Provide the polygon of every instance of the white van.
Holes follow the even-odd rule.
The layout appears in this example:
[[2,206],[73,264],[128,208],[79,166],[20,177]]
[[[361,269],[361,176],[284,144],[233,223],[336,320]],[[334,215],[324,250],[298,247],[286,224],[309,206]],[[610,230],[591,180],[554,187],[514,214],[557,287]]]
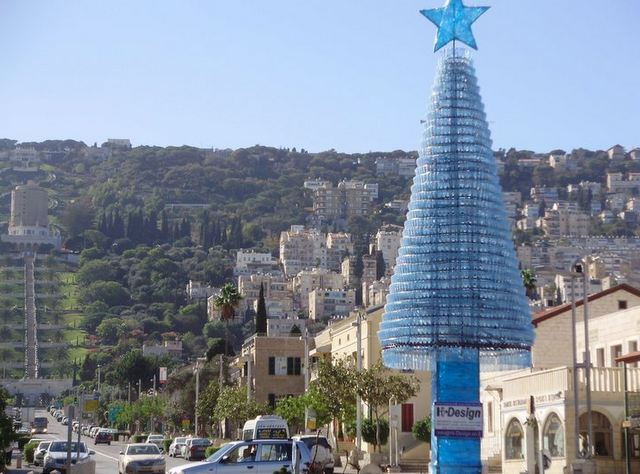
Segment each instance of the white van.
[[252,420],[248,420],[244,425],[243,430],[243,440],[262,439],[289,439],[289,431],[287,423],[282,417],[275,415],[261,415]]

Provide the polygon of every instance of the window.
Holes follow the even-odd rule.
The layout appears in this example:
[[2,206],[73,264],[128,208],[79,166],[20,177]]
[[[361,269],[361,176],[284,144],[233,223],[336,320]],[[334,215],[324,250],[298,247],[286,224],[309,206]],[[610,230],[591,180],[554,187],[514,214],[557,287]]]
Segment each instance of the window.
[[[628,452],[631,459],[640,459],[640,433],[630,432],[628,440],[629,447]],[[623,430],[621,439],[624,440],[624,430]]]
[[622,367],[622,362],[617,362],[614,360],[622,355],[622,345],[616,345],[611,347],[611,366],[614,367],[618,366]]
[[265,462],[276,461],[280,462],[285,461],[291,461],[292,457],[292,450],[290,444],[284,444],[282,443],[272,444],[265,443],[261,446],[259,458],[260,462]]
[[401,432],[411,432],[413,427],[414,421],[414,408],[413,404],[405,403],[401,405]]
[[619,310],[623,310],[627,309],[628,305],[626,300],[618,300],[618,308]]
[[[606,416],[601,413],[596,411],[592,411],[592,423],[594,440],[592,448],[595,455],[600,456],[613,456],[613,452],[612,448],[613,444],[611,424]],[[580,436],[583,440],[587,438],[587,418],[586,413],[580,416],[579,423]]]
[[271,393],[269,393],[268,396],[268,401],[269,405],[273,408],[275,408],[276,401],[276,397],[275,394]]
[[505,459],[509,460],[520,459],[524,459],[524,432],[521,423],[516,419],[512,419],[508,425],[505,434]]
[[301,357],[269,357],[269,364],[268,375],[301,375]]
[[565,457],[565,436],[564,427],[559,417],[554,413],[550,415],[545,423],[543,433],[543,449],[548,450],[552,458],[557,457]]
[[[638,345],[637,341],[629,341],[628,344],[628,351],[626,352],[630,353],[638,351]],[[628,363],[627,366],[635,368],[639,366],[637,362],[632,362],[634,363]]]
[[605,365],[605,355],[604,348],[599,348],[597,349],[596,350],[596,359],[595,366],[598,367],[604,367]]

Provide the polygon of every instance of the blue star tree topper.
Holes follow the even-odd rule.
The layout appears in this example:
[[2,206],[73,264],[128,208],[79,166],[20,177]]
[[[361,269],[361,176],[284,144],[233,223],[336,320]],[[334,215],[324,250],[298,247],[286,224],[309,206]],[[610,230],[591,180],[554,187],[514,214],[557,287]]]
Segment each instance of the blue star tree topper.
[[463,5],[462,0],[447,0],[443,8],[421,10],[420,12],[438,27],[436,35],[436,42],[434,46],[434,53],[447,44],[452,41],[459,40],[472,48],[477,50],[477,46],[470,25],[490,7],[467,7]]

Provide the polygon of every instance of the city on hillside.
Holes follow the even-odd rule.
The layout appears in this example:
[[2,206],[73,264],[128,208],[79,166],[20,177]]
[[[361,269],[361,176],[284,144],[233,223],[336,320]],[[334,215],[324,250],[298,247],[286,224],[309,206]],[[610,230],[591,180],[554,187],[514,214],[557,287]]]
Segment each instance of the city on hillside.
[[[322,426],[339,451],[354,451],[356,412],[348,407],[349,394],[335,408],[324,401],[311,418],[291,401],[308,393],[330,396],[357,369],[388,382],[383,401],[367,394],[367,430],[362,449],[376,451],[376,423],[392,421],[405,463],[426,466],[430,452],[413,427],[430,418],[430,372],[403,373],[382,368],[377,334],[394,273],[418,155],[402,151],[347,154],[332,150],[321,152],[260,146],[240,150],[135,146],[127,139],[109,139],[100,146],[69,140],[23,143],[0,139],[0,345],[3,384],[17,408],[80,405],[88,394],[97,394],[99,402],[85,412],[79,423],[108,426],[126,436],[147,432],[235,439],[245,420],[264,413],[290,417],[289,427]],[[571,386],[576,366],[568,343],[572,332],[592,325],[586,342],[578,340],[577,355],[591,344],[591,362],[599,377],[592,379],[594,445],[599,456],[620,460],[623,419],[620,378],[625,355],[638,352],[640,328],[640,150],[615,145],[606,150],[555,150],[549,153],[500,149],[494,152],[506,215],[509,221],[536,337],[533,353],[534,369],[510,376],[483,374],[481,396],[485,420],[482,459],[489,465],[502,465],[525,456],[525,434],[536,408],[548,414],[540,435],[552,459],[565,456],[563,424],[557,414],[572,409]],[[338,359],[346,361],[340,374],[325,364]],[[636,457],[640,456],[637,437],[631,443]],[[628,366],[635,377],[636,359],[629,359]],[[580,429],[586,433],[586,419],[580,418]],[[392,396],[399,410],[388,407]]]

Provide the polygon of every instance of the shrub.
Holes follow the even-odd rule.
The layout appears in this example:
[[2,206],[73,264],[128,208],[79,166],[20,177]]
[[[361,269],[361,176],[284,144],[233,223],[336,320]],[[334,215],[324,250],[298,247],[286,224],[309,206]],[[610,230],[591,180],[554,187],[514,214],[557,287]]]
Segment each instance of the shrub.
[[132,443],[142,443],[146,442],[148,435],[146,434],[137,434],[132,437]]
[[173,441],[172,437],[171,439],[165,439],[163,442],[163,447],[164,453],[168,453],[169,449],[169,447]]
[[18,443],[18,449],[22,451],[30,438],[30,436],[28,435],[22,435],[17,438]]
[[[377,446],[376,431],[376,420],[374,419],[368,418],[363,420],[362,425],[362,436],[365,442],[372,444],[380,449],[380,446]],[[389,425],[387,419],[380,419],[379,425],[380,433],[380,440],[381,446],[386,444],[389,436]]]
[[28,463],[33,463],[34,459],[35,450],[39,444],[39,442],[34,442],[36,443],[28,443],[24,446],[23,453],[24,460]]
[[424,442],[430,442],[431,438],[431,416],[427,417],[427,418],[416,421],[413,426],[412,431],[413,437],[417,440]]

